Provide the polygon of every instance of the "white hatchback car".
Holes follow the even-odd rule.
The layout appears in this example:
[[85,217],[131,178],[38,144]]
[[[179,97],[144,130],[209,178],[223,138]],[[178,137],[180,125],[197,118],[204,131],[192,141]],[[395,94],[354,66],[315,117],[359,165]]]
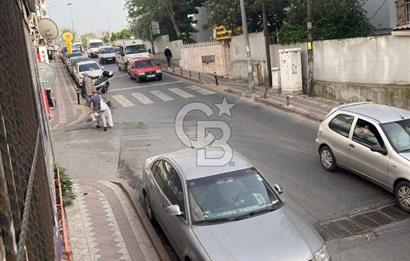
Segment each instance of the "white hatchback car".
[[77,63],[75,68],[74,69],[74,77],[77,84],[79,86],[81,85],[84,77],[85,72],[86,73],[93,78],[97,78],[101,76],[103,72],[103,68],[96,62],[92,60],[90,61],[86,61]]
[[410,212],[410,111],[389,106],[370,103],[357,103],[344,105],[335,108],[328,114],[320,125],[316,141],[322,166],[329,171],[334,171],[339,166],[359,174],[395,194],[399,206],[406,212]]

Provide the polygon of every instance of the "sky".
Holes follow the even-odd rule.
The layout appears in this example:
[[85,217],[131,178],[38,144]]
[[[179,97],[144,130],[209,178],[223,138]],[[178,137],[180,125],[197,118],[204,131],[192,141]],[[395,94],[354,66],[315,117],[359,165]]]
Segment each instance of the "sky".
[[68,3],[72,3],[71,8],[73,18],[74,28],[78,35],[90,32],[98,33],[110,30],[111,31],[115,31],[127,27],[127,10],[124,8],[125,0],[47,0],[46,2],[48,9],[50,18],[56,22],[60,29],[63,28],[71,28],[71,22]]

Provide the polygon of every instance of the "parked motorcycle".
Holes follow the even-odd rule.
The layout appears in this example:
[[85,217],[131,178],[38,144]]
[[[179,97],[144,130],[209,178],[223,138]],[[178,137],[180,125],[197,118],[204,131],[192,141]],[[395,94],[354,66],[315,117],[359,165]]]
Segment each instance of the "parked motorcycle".
[[94,79],[94,86],[98,92],[103,93],[103,94],[107,92],[110,85],[109,80],[113,75],[114,73],[110,71],[103,71],[103,73],[98,77]]

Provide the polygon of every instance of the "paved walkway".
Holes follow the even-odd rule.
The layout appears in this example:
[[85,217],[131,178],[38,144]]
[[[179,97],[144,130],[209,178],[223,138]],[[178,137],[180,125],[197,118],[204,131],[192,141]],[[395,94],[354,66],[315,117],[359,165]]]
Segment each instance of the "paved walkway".
[[256,91],[252,93],[248,90],[247,82],[237,80],[233,80],[225,78],[218,78],[219,85],[215,86],[215,79],[213,75],[201,73],[199,78],[197,72],[191,72],[178,68],[170,69],[163,65],[162,70],[172,75],[173,75],[194,81],[200,84],[204,87],[211,88],[230,93],[270,106],[276,107],[281,109],[299,114],[317,121],[322,120],[325,115],[334,107],[341,104],[340,102],[318,97],[309,97],[305,95],[282,95],[275,92],[269,87],[266,97],[262,97],[265,93],[265,86],[256,86]]
[[160,256],[154,246],[147,234],[142,223],[137,215],[134,207],[122,189],[117,185],[113,183],[105,181],[77,181],[74,186],[77,197],[73,204],[66,208],[71,249],[74,261],[112,261],[116,260],[149,261],[161,260]]

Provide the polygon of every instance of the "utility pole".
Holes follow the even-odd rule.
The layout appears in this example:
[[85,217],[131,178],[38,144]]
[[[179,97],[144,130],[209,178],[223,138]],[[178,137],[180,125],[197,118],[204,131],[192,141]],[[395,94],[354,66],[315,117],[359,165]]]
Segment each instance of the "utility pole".
[[308,40],[307,46],[308,58],[308,74],[307,91],[307,95],[312,97],[313,93],[313,64],[314,63],[313,56],[313,37],[312,32],[313,28],[312,17],[312,0],[307,0],[307,20]]
[[240,0],[241,13],[242,19],[242,27],[244,35],[245,42],[246,48],[246,55],[248,71],[248,87],[249,91],[254,92],[255,90],[253,75],[252,65],[251,60],[251,55],[249,39],[248,31],[247,26],[247,22],[245,6],[244,0]]
[[154,39],[153,35],[152,22],[153,21],[150,21],[149,26],[150,40],[152,49],[152,53],[154,56],[155,52],[154,44],[153,37]]
[[268,83],[263,96],[265,98],[267,95],[268,87],[273,85],[272,84],[272,73],[271,69],[270,50],[270,37],[268,27],[267,17],[267,13],[266,0],[262,0],[262,7],[263,25],[263,29],[265,41],[266,57],[267,71],[268,79]]
[[74,24],[72,14],[71,8],[72,4],[70,1],[69,3],[67,3],[68,8],[69,6],[69,11],[71,20],[72,30],[74,34],[75,31]]

